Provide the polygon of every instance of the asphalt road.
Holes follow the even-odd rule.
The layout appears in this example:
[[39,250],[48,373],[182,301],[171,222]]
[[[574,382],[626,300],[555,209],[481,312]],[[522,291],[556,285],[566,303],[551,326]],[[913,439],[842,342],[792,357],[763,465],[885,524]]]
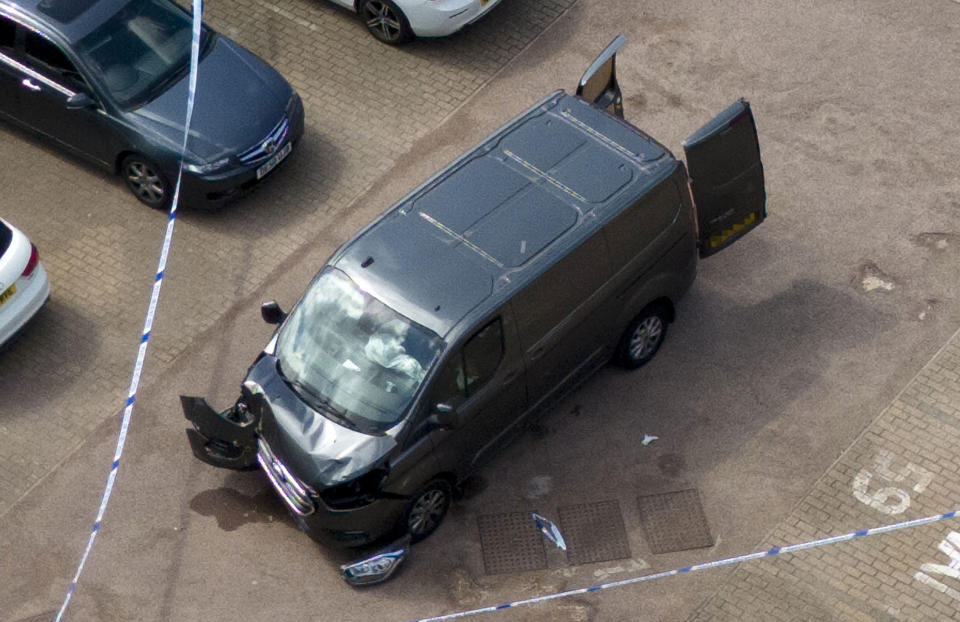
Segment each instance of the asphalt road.
[[[185,213],[178,227],[145,379],[112,505],[70,611],[72,620],[409,619],[753,551],[960,325],[958,291],[960,186],[954,164],[960,149],[960,84],[955,80],[960,6],[951,1],[830,3],[818,0],[776,7],[760,0],[716,3],[579,0],[575,3],[510,0],[462,35],[396,50],[377,45],[347,13],[314,1],[210,3],[206,17],[213,25],[273,62],[305,96],[309,128],[299,151],[255,194],[217,214]],[[439,531],[419,546],[398,578],[376,590],[350,591],[336,576],[347,555],[318,548],[295,529],[262,476],[218,471],[191,459],[176,396],[199,393],[220,406],[232,401],[244,370],[271,333],[256,311],[261,300],[275,298],[288,307],[335,246],[435,170],[554,88],[570,89],[597,52],[618,32],[628,37],[617,62],[627,118],[679,154],[682,139],[740,95],[754,105],[767,177],[769,218],[762,228],[702,265],[658,359],[637,373],[603,370],[485,469]],[[36,241],[55,291],[49,305],[22,336],[0,354],[0,513],[0,612],[9,620],[45,620],[58,607],[87,538],[109,463],[165,217],[135,204],[118,182],[3,126],[0,153],[0,212]],[[554,516],[561,507],[605,500],[618,501],[633,558],[575,566],[549,551],[546,571],[486,575],[476,517],[532,509]],[[684,620],[724,579],[721,571],[497,615],[505,619]],[[715,545],[666,555],[652,553],[639,522],[637,497],[684,489],[697,489]],[[660,437],[643,447],[644,433]]]

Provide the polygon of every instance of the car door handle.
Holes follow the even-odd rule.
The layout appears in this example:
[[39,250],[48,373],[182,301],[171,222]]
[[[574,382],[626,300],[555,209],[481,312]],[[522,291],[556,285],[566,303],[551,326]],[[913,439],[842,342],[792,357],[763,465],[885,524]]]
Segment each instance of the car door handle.
[[21,84],[28,89],[35,92],[39,92],[42,88],[40,86],[32,82],[30,78],[26,78],[22,80]]

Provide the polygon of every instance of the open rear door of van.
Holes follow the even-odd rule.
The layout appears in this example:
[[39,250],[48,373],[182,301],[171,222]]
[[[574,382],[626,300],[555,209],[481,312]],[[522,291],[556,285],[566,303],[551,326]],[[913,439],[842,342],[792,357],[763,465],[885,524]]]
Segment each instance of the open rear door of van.
[[622,35],[617,35],[611,43],[605,48],[584,73],[577,86],[576,95],[584,99],[599,109],[611,112],[620,119],[624,118],[621,92],[616,77],[616,53],[627,39]]
[[740,99],[688,138],[684,143],[691,190],[697,213],[700,257],[707,257],[727,247],[760,224],[766,216],[764,178],[755,123],[748,101]]

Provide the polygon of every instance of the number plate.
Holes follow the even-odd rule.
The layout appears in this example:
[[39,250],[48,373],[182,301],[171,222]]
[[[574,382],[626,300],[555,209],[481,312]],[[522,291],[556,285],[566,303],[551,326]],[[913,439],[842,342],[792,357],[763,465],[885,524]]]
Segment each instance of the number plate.
[[4,304],[8,300],[13,297],[16,292],[16,284],[13,284],[8,288],[0,294],[0,305]]
[[256,175],[258,180],[262,178],[271,171],[292,152],[292,143],[287,143],[274,155],[266,162],[257,169],[257,173]]

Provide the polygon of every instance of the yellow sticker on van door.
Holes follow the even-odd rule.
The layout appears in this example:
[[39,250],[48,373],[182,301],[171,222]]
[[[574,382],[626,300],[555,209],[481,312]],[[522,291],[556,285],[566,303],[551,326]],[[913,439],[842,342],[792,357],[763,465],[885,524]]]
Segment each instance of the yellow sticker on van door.
[[710,247],[713,248],[719,246],[725,242],[731,237],[741,232],[756,222],[756,213],[751,212],[745,220],[741,223],[734,224],[732,228],[722,230],[720,234],[710,236]]

